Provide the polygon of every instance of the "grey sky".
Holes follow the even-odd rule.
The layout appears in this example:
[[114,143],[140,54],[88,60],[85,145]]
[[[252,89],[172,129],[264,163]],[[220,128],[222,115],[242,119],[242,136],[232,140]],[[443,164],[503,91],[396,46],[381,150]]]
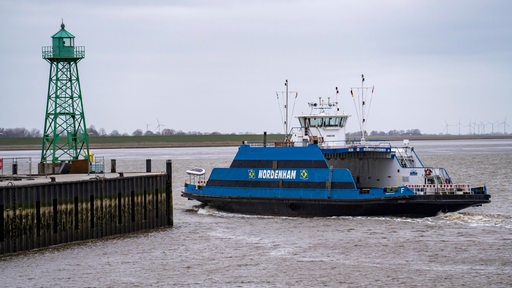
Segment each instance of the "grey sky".
[[[51,36],[59,30],[62,18],[67,30],[76,36],[75,45],[86,47],[86,58],[78,63],[87,125],[130,133],[137,129],[156,131],[157,118],[164,128],[187,131],[219,132],[282,132],[283,128],[275,92],[282,90],[285,79],[289,80],[291,89],[300,93],[294,108],[296,114],[307,111],[307,103],[322,97],[334,97],[335,85],[341,88],[341,99],[345,111],[352,116],[348,131],[357,131],[355,110],[349,91],[360,84],[360,74],[365,73],[367,85],[376,85],[367,130],[418,129],[427,133],[444,133],[447,124],[463,123],[462,132],[467,132],[469,122],[495,123],[494,130],[503,129],[503,120],[512,123],[512,32],[512,1],[476,1],[472,0],[420,1],[338,1],[92,1],[20,1],[2,0],[0,6],[0,127],[10,128],[19,127],[43,129],[49,66],[41,57],[41,46],[51,46]],[[450,132],[455,133],[456,127],[450,126]]]

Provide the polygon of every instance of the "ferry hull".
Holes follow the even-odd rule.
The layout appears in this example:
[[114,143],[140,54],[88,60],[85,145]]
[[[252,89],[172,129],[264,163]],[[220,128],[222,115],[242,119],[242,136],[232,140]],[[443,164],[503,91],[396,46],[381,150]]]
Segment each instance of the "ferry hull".
[[306,199],[239,197],[225,197],[201,195],[184,192],[181,196],[199,201],[208,206],[224,211],[236,213],[259,215],[269,215],[309,217],[352,216],[381,216],[390,215],[414,217],[426,217],[435,216],[440,213],[455,212],[473,206],[478,206],[490,202],[489,195],[421,195],[401,197],[395,197],[391,199],[345,200]]

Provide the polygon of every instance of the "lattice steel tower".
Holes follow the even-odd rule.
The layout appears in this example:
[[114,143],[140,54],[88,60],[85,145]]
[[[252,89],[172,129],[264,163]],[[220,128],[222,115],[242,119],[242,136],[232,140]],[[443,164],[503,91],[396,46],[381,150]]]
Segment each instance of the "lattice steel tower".
[[74,46],[74,36],[63,28],[66,26],[62,22],[60,31],[52,36],[52,46],[48,46],[42,47],[42,58],[46,60],[50,63],[50,68],[48,89],[46,111],[42,147],[41,162],[52,162],[54,163],[69,160],[88,159],[89,155],[89,144],[84,113],[77,63],[85,57],[85,48],[82,46]]

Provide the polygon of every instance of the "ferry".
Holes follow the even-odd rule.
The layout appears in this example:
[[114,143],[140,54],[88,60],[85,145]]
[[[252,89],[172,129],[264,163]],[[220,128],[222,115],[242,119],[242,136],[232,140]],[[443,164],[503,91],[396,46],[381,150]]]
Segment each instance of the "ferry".
[[[288,111],[286,112],[285,131],[289,131],[283,142],[267,143],[266,138],[262,143],[242,143],[230,166],[226,168],[213,168],[207,180],[205,168],[194,168],[187,171],[188,177],[185,183],[182,196],[222,211],[246,214],[309,217],[342,216],[378,216],[391,215],[413,217],[428,217],[489,203],[491,199],[484,184],[474,187],[466,183],[454,183],[445,168],[425,166],[407,139],[400,145],[393,145],[389,142],[367,141],[365,126],[374,88],[364,86],[364,75],[361,87],[351,89],[350,93],[355,102],[361,130],[361,138],[356,141],[346,141],[345,128],[349,115],[342,112],[338,101],[320,98],[317,102],[309,103],[310,112],[296,117],[300,125],[288,130]],[[288,81],[286,81],[286,110],[288,107]]]

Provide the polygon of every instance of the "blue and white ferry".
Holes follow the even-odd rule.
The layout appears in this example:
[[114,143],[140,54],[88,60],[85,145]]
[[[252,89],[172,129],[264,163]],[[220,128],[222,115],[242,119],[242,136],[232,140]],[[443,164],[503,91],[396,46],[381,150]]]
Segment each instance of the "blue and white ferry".
[[337,101],[323,100],[309,104],[311,111],[305,115],[297,116],[300,126],[291,129],[284,142],[256,144],[246,143],[240,146],[229,168],[214,168],[206,181],[204,168],[187,170],[189,177],[185,184],[182,196],[223,211],[248,214],[313,217],[320,216],[360,216],[367,215],[434,216],[439,213],[452,212],[490,202],[490,197],[484,185],[475,187],[464,183],[454,183],[445,169],[425,166],[407,140],[400,146],[393,146],[389,143],[366,141],[364,126],[368,101],[363,97],[366,90],[363,84],[357,91],[361,94],[358,112],[360,117],[362,136],[358,141],[346,141],[345,128],[349,116],[341,112]]

